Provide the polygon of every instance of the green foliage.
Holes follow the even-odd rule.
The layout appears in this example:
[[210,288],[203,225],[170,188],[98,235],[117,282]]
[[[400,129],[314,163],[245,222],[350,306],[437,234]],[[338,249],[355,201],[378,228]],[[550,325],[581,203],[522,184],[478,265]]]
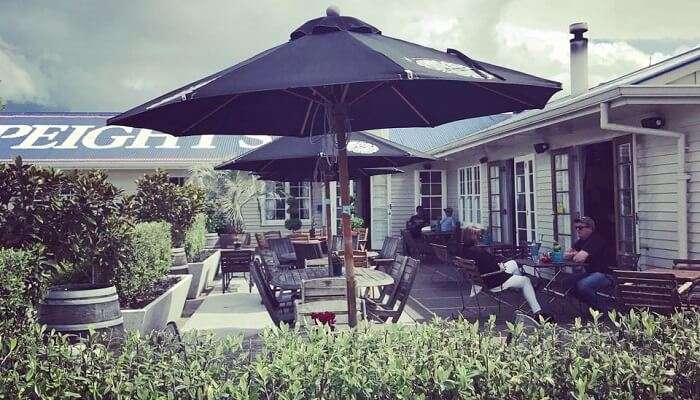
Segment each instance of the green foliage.
[[[206,199],[217,212],[217,219],[223,217],[223,224],[216,223],[219,230],[209,230],[209,232],[226,233],[242,233],[245,229],[245,223],[242,210],[245,204],[263,193],[264,189],[264,182],[253,178],[247,173],[239,171],[215,171],[212,166],[201,165],[191,170],[190,180],[204,189],[206,193]],[[212,213],[207,213],[211,219]]]
[[353,229],[360,228],[364,227],[365,223],[363,218],[360,217],[353,214],[351,218],[351,228]]
[[496,330],[492,321],[484,326],[464,321],[440,321],[412,326],[395,325],[382,329],[343,331],[330,334],[320,326],[302,334],[285,328],[264,331],[262,349],[252,356],[242,349],[240,339],[230,337],[220,342],[209,336],[185,335],[182,344],[163,335],[147,338],[131,335],[118,353],[111,353],[95,341],[85,343],[82,351],[70,347],[64,338],[52,334],[42,341],[41,332],[34,328],[24,335],[0,337],[0,398],[65,398],[74,393],[86,398],[277,399],[534,399],[693,399],[700,397],[700,314],[691,313],[665,317],[634,313],[627,316],[612,315],[614,328],[610,329],[597,323],[584,326],[578,324],[568,331],[551,324],[531,331],[509,323],[508,330],[513,342],[507,344]]
[[217,233],[219,234],[226,233],[226,230],[228,222],[228,218],[224,211],[219,205],[212,201],[207,201],[206,213],[207,217],[206,224],[206,228],[207,232],[212,233]]
[[204,191],[195,185],[189,184],[181,187],[169,182],[168,175],[165,171],[158,170],[152,174],[148,174],[137,181],[137,190],[129,203],[129,210],[136,219],[143,222],[164,221],[169,223],[171,227],[172,243],[173,247],[183,247],[186,233],[194,221],[195,215],[202,211],[204,207]]
[[204,250],[206,238],[206,222],[207,218],[205,214],[201,213],[196,215],[192,224],[186,233],[185,244],[185,251],[188,259],[192,259],[197,255]]
[[287,212],[290,216],[285,222],[285,228],[291,231],[296,231],[302,228],[302,222],[300,218],[300,211],[298,205],[298,201],[295,197],[289,196],[286,201],[287,205]]
[[59,217],[60,211],[63,206],[63,198],[60,194],[65,178],[63,174],[49,168],[38,168],[32,165],[23,164],[21,157],[17,157],[14,163],[8,164],[0,164],[0,217],[0,246],[4,247],[19,248],[26,245],[38,242],[42,242],[46,244],[49,254],[61,240],[55,233],[54,226]]
[[33,245],[25,249],[6,249],[0,248],[0,300],[0,332],[15,333],[33,319],[33,314],[37,306],[46,293],[51,279],[51,268],[47,266],[43,255],[44,247],[39,245]]
[[114,282],[117,289],[121,305],[128,308],[137,303],[150,293],[153,287],[163,279],[167,274],[171,265],[171,236],[169,223],[162,222],[151,222],[139,223],[134,226],[129,235],[129,244],[127,252],[128,258],[116,271]]

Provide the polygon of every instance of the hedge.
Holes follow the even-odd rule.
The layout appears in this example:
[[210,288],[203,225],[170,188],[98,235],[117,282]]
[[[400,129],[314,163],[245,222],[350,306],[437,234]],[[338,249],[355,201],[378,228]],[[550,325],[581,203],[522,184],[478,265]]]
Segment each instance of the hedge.
[[0,398],[68,398],[82,396],[87,398],[272,399],[644,399],[693,399],[700,397],[700,318],[696,312],[666,317],[634,313],[623,317],[612,315],[613,328],[596,323],[584,326],[578,324],[568,331],[554,325],[526,331],[522,326],[509,326],[512,343],[506,343],[491,322],[484,326],[464,321],[440,321],[414,326],[390,326],[385,329],[341,332],[333,335],[319,328],[304,334],[286,329],[267,330],[262,333],[262,348],[251,354],[242,347],[240,337],[220,341],[205,335],[187,335],[181,343],[159,334],[146,338],[131,334],[119,352],[111,353],[96,342],[88,342],[83,350],[74,350],[61,336],[50,336],[42,341],[36,329],[16,340],[0,337]]
[[34,245],[24,249],[6,249],[0,248],[0,332],[8,331],[13,332],[27,324],[33,318],[34,310],[46,293],[50,284],[52,269],[44,261],[44,246]]
[[206,214],[200,213],[195,216],[193,223],[187,231],[185,237],[185,250],[188,260],[192,261],[198,254],[204,250],[207,230],[206,229],[206,224],[207,218]]
[[122,307],[130,307],[140,302],[152,292],[154,288],[167,274],[171,265],[171,229],[169,223],[162,222],[146,222],[136,224],[128,235],[127,260],[119,266],[115,272],[114,283],[117,289]]

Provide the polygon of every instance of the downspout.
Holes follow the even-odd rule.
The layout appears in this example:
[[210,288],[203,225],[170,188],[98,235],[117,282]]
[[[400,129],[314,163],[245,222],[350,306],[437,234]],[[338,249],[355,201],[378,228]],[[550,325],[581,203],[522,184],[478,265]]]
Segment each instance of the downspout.
[[686,143],[686,138],[683,133],[661,129],[653,129],[613,123],[609,122],[609,113],[610,107],[609,103],[601,103],[600,108],[600,128],[604,130],[614,131],[633,134],[647,135],[676,138],[677,142],[678,159],[677,172],[678,198],[678,258],[684,259],[688,259],[688,232],[687,209],[688,200],[687,189],[687,182],[689,178],[685,171],[686,155],[685,151]]

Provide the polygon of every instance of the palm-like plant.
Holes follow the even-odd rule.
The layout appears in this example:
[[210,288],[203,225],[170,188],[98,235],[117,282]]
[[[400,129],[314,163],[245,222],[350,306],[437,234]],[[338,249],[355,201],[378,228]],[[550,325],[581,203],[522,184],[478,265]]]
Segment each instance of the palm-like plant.
[[223,211],[228,221],[229,230],[236,233],[244,231],[245,225],[242,210],[246,203],[262,194],[264,189],[264,183],[251,177],[248,173],[239,171],[217,171],[210,165],[202,165],[191,168],[190,173],[190,180],[206,190],[207,201],[217,209]]

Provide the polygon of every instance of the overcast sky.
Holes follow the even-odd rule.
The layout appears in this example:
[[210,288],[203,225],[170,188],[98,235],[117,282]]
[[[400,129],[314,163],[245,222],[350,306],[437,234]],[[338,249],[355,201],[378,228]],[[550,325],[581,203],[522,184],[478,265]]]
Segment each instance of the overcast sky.
[[52,110],[57,111],[123,111],[166,92],[243,60],[259,52],[288,40],[290,32],[307,20],[324,15],[327,5],[336,4],[343,15],[352,15],[377,27],[386,35],[441,49],[456,48],[474,58],[562,82],[568,91],[568,27],[571,22],[588,21],[590,80],[592,86],[700,45],[700,0],[620,0],[540,1],[474,0],[332,1],[152,0],[133,1],[91,0],[0,0],[0,98],[6,102],[8,111]]

